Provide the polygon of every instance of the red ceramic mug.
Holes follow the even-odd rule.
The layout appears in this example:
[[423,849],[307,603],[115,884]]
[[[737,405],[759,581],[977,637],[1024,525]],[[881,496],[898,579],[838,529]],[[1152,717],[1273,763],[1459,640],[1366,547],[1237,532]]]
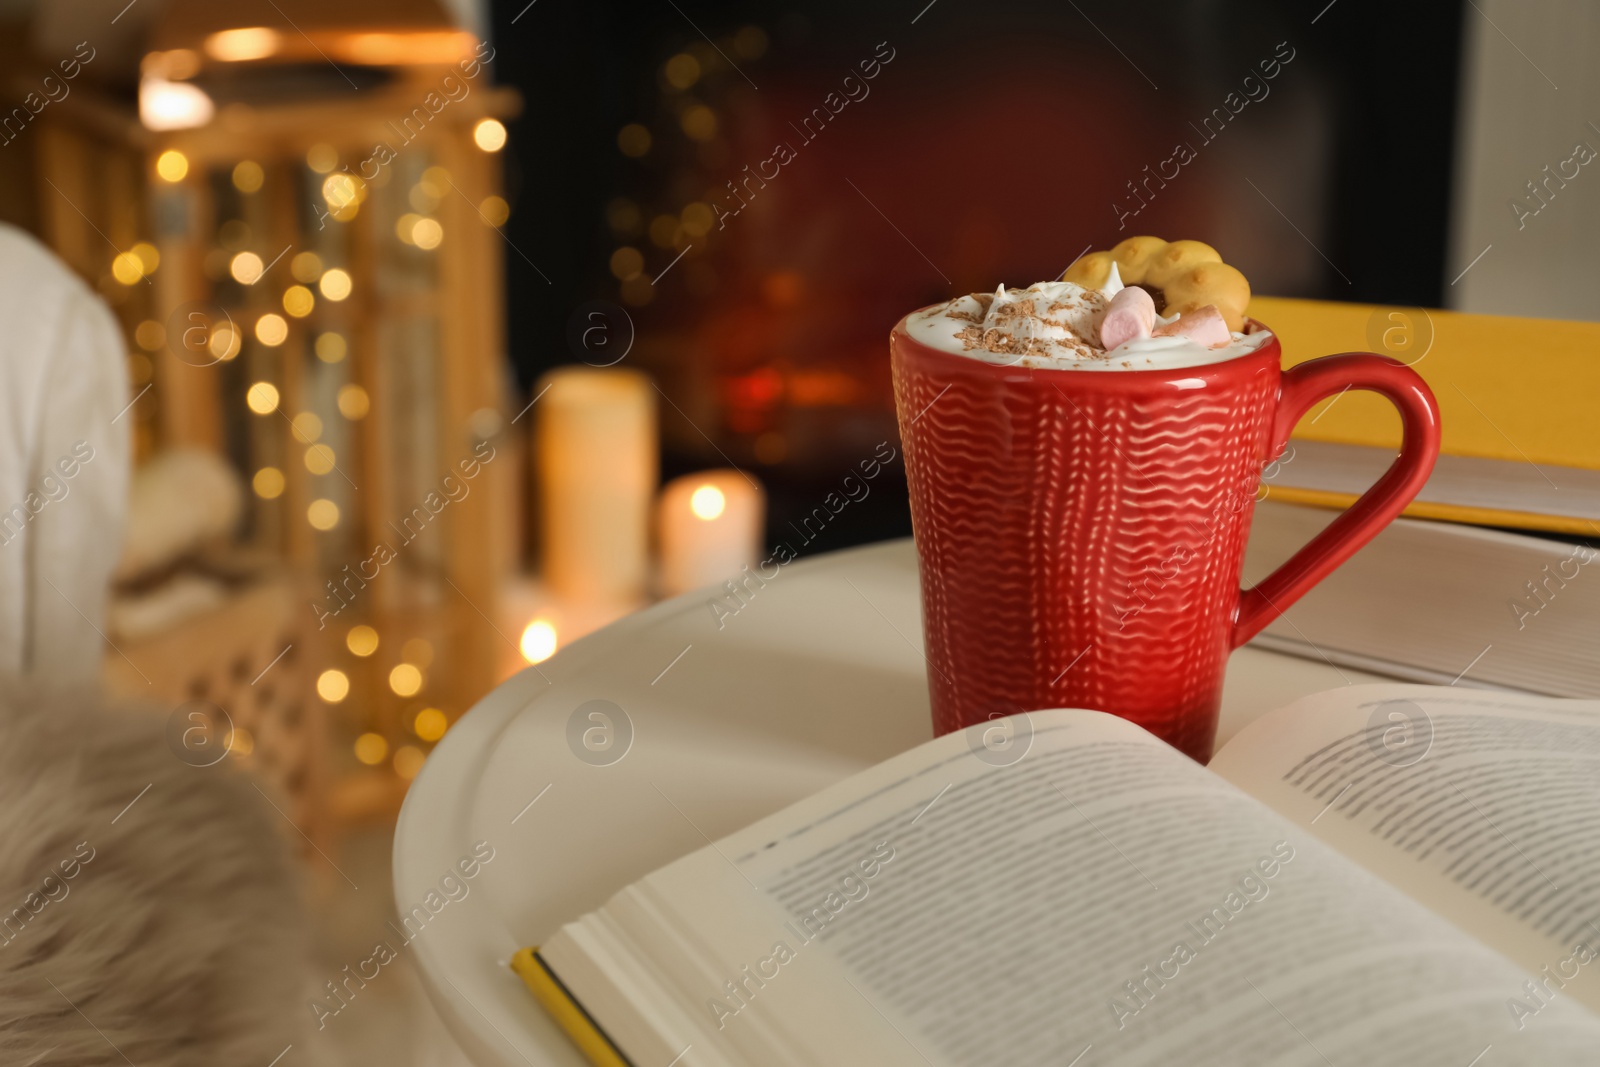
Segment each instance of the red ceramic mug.
[[[1253,352],[1220,363],[1167,370],[1091,371],[1004,366],[932,349],[912,339],[903,320],[891,334],[891,364],[920,566],[925,644],[935,733],[941,734],[1015,712],[1052,707],[1096,708],[1132,720],[1203,763],[1212,753],[1226,657],[1369,540],[1413,499],[1429,475],[1438,453],[1439,421],[1435,399],[1421,378],[1400,361],[1365,353],[1328,356],[1283,371],[1275,336]],[[1349,388],[1373,390],[1392,400],[1403,418],[1403,444],[1391,468],[1356,503],[1260,584],[1246,591],[1238,587],[1243,554],[1263,467],[1282,450],[1295,423],[1319,400]]]

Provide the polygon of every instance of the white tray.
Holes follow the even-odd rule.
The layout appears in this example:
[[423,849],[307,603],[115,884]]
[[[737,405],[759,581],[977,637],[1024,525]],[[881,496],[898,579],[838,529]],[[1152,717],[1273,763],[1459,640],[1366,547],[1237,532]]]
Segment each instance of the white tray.
[[[653,869],[930,736],[914,549],[908,539],[787,564],[763,586],[752,579],[736,614],[711,610],[708,592],[685,595],[619,621],[507,681],[466,714],[434,752],[410,790],[397,827],[394,855],[395,898],[403,917],[434,891],[445,904],[408,942],[425,986],[444,1020],[469,1056],[483,1067],[582,1067],[586,1064],[505,965],[515,949],[539,941]],[[1219,743],[1264,711],[1311,692],[1383,677],[1246,647],[1230,663]],[[438,883],[483,840],[496,851],[459,900],[449,901]],[[610,748],[585,749],[581,733],[606,726],[583,717],[597,699],[616,705]],[[617,757],[629,722],[632,743]]]

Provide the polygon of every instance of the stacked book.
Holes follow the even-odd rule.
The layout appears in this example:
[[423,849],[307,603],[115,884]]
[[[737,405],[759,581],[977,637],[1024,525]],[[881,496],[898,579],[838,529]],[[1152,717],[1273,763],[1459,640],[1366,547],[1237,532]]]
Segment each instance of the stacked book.
[[[1600,432],[1591,407],[1600,394],[1600,325],[1259,297],[1250,312],[1280,334],[1287,365],[1330,352],[1370,350],[1408,362],[1430,385],[1442,410],[1443,446],[1435,471],[1406,514],[1256,638],[1256,645],[1409,679],[1580,697],[1600,695],[1600,546]],[[1245,565],[1246,585],[1267,574],[1376,480],[1398,451],[1399,419],[1382,398],[1352,391],[1322,403],[1302,420],[1288,448],[1266,471]]]

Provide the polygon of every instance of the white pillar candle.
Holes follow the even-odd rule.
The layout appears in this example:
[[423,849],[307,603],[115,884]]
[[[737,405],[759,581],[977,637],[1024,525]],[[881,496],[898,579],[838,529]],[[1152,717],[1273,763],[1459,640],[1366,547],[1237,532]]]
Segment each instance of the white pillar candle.
[[540,494],[545,584],[563,601],[609,604],[638,602],[645,595],[648,577],[650,507],[658,476],[655,388],[645,375],[629,370],[564,367],[544,375],[536,391],[538,424],[535,445]]
[[737,578],[745,566],[756,567],[760,558],[765,518],[765,495],[751,477],[733,469],[699,472],[673,480],[662,491],[657,511],[661,564],[661,587],[667,596]]

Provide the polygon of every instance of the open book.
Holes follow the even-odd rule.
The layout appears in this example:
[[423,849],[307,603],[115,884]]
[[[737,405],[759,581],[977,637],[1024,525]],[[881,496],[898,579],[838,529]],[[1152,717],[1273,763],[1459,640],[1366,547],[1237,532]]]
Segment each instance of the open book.
[[658,870],[516,959],[516,969],[597,1064],[660,1067],[1107,1065],[1594,1065],[1600,1053],[1600,704],[1425,686],[1360,686],[1312,696],[1255,721],[1203,768],[1130,723],[1095,711],[1035,711],[930,741]]

